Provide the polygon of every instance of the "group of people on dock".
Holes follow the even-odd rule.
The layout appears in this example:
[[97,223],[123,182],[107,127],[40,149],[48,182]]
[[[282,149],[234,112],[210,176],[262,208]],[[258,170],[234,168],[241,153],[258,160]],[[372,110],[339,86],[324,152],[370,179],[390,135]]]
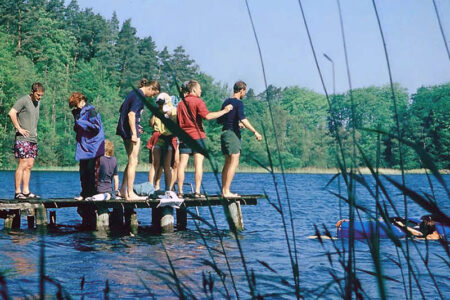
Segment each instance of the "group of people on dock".
[[[109,195],[116,190],[117,196],[129,200],[143,199],[133,189],[141,144],[142,127],[140,123],[144,104],[143,99],[156,97],[155,101],[160,117],[153,114],[149,121],[154,131],[146,146],[149,150],[151,166],[149,172],[149,181],[156,189],[160,189],[160,180],[164,171],[166,191],[173,191],[176,180],[178,185],[178,197],[184,197],[183,187],[186,169],[190,156],[194,156],[195,180],[194,198],[206,197],[201,193],[201,185],[203,174],[203,162],[206,149],[206,136],[202,121],[218,119],[218,123],[222,125],[221,146],[225,161],[222,172],[222,197],[239,197],[239,195],[231,192],[230,187],[239,163],[241,148],[241,128],[247,128],[253,133],[258,141],[262,140],[262,136],[251,124],[245,116],[243,100],[247,91],[247,85],[241,80],[234,84],[232,97],[225,100],[220,111],[210,112],[201,98],[202,92],[200,83],[195,80],[184,81],[180,91],[181,100],[176,106],[168,93],[161,93],[159,81],[143,79],[139,80],[138,88],[128,93],[120,108],[120,114],[115,134],[122,136],[128,159],[120,189],[117,166],[117,160],[114,156],[114,144],[109,140],[105,140],[105,134],[100,115],[83,93],[77,92],[71,94],[68,101],[74,118],[74,130],[76,134],[76,159],[79,163],[81,194],[75,198],[81,200],[98,195]],[[37,128],[39,116],[40,101],[45,91],[44,86],[37,82],[32,85],[30,94],[19,98],[8,113],[16,130],[14,149],[15,156],[18,160],[18,166],[15,175],[15,199],[21,200],[41,198],[30,191],[29,186],[31,171],[38,153]],[[167,124],[172,121],[191,138],[182,141],[169,130]]]

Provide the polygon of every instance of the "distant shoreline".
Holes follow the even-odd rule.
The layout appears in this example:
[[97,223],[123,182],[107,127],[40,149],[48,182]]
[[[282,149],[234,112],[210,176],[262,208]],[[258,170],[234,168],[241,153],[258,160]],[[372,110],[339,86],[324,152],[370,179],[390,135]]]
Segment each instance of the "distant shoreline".
[[[335,168],[321,168],[307,167],[305,168],[288,169],[284,171],[287,174],[336,174],[339,170]],[[79,170],[78,166],[60,167],[54,166],[56,167],[34,167],[32,171],[44,171],[67,172],[78,172]],[[244,167],[238,167],[237,173],[269,173],[265,169],[258,167]],[[389,175],[401,175],[401,170],[395,169],[380,168],[379,170],[380,174]],[[421,169],[413,169],[409,170],[405,170],[405,174],[425,174],[426,170],[431,175],[431,170]],[[149,168],[149,164],[143,163],[138,166],[137,172],[148,172]],[[361,174],[370,174],[370,170],[366,167],[357,169]],[[439,170],[442,175],[446,175],[450,174],[450,170],[447,169]],[[205,163],[204,172],[213,172]],[[195,168],[191,167],[187,167],[187,172],[193,172]],[[15,171],[15,169],[1,169],[0,171]],[[119,166],[119,172],[122,172],[125,166]],[[275,169],[275,173],[281,173],[281,169]],[[219,173],[221,169],[219,166]]]

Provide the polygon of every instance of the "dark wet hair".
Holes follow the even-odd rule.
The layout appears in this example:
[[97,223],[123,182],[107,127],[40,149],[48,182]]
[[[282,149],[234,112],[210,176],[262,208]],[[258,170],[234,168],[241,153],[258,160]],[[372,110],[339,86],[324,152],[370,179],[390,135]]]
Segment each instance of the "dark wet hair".
[[44,86],[39,82],[36,82],[31,85],[31,91],[34,93],[38,91],[40,91],[44,92],[45,90]]
[[237,81],[234,85],[233,89],[235,94],[236,93],[237,93],[241,91],[242,90],[246,90],[247,86],[245,82],[243,81]]
[[421,222],[419,226],[419,230],[424,236],[425,237],[430,234],[431,234],[435,231],[436,231],[435,221],[433,219],[431,215],[426,215],[421,217]]
[[151,86],[152,88],[152,90],[160,91],[160,83],[156,80],[148,80],[145,78],[143,78],[139,81],[138,86],[139,88]]

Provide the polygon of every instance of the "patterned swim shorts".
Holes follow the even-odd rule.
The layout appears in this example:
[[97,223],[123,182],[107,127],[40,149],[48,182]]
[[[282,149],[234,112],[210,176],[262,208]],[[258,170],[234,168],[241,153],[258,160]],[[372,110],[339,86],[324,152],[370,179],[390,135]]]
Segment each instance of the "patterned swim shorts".
[[23,159],[26,158],[36,158],[38,153],[38,147],[37,143],[30,142],[26,141],[15,141],[14,151],[15,155],[15,158]]

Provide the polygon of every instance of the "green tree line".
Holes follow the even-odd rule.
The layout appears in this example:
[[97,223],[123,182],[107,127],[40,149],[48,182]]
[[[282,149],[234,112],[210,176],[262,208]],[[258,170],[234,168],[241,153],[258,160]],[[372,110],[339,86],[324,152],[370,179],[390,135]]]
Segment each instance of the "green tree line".
[[[165,46],[160,52],[151,37],[139,38],[129,19],[120,24],[115,14],[108,20],[89,9],[80,9],[75,0],[66,5],[63,0],[2,0],[0,4],[0,159],[1,168],[15,168],[13,151],[14,129],[7,115],[14,102],[21,96],[29,92],[31,83],[39,81],[45,85],[46,92],[41,104],[41,116],[38,129],[39,141],[39,157],[35,164],[39,166],[73,166],[77,164],[74,158],[75,146],[72,117],[67,103],[70,93],[77,91],[84,93],[101,114],[106,136],[114,142],[119,163],[123,164],[126,160],[121,140],[115,133],[119,109],[124,97],[141,77],[159,80],[163,91],[177,95],[175,83],[169,66],[173,69],[178,82],[194,78],[201,83],[203,92],[202,97],[211,111],[219,110],[223,100],[231,94],[231,89],[200,70],[196,63],[181,46],[170,52]],[[362,150],[375,163],[377,151],[377,134],[364,129],[368,128],[393,133],[395,124],[392,103],[392,93],[389,87],[368,87],[353,90],[354,119],[349,92],[331,96],[329,106],[324,95],[305,88],[269,86],[268,90],[257,95],[251,88],[245,101],[246,115],[259,130],[266,129],[269,150],[275,154],[274,136],[277,136],[281,149],[280,155],[286,169],[309,167],[331,168],[336,166],[336,133],[341,137],[345,151],[351,152],[351,128],[356,128],[356,139]],[[437,86],[419,88],[415,94],[409,95],[406,89],[396,84],[395,90],[398,106],[402,137],[422,145],[433,158],[440,168],[450,169],[450,83]],[[266,144],[258,142],[247,132],[243,132],[242,164],[251,167],[269,164]],[[385,135],[380,135],[380,163],[382,167],[393,168],[399,167],[397,143]],[[211,154],[221,163],[220,142],[220,126],[213,120],[205,124]],[[417,168],[421,165],[412,150],[404,149],[406,168]],[[143,146],[151,133],[148,123],[151,114],[147,111],[143,116],[142,123],[144,127]],[[275,125],[271,124],[267,101],[271,101]],[[141,161],[147,161],[148,151],[141,151]],[[274,155],[274,165],[278,165],[278,156]]]

